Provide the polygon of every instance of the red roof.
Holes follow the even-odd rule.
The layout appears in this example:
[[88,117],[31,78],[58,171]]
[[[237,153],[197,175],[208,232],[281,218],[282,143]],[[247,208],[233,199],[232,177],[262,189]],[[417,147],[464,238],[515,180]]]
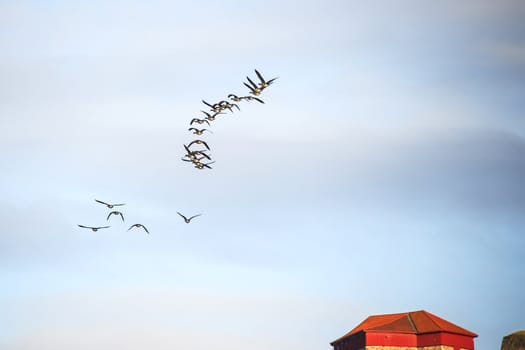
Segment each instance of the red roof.
[[335,343],[359,332],[383,332],[402,333],[419,334],[444,332],[474,337],[478,335],[452,323],[426,311],[425,310],[411,312],[370,316],[360,324],[342,337],[332,342]]

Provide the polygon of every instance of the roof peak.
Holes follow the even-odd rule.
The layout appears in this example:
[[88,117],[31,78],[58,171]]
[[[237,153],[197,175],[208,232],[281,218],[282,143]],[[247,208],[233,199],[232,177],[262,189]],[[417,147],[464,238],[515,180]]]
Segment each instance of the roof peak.
[[406,312],[389,314],[371,315],[342,337],[331,343],[335,343],[352,335],[361,332],[389,332],[396,333],[421,334],[443,332],[468,336],[477,338],[476,334],[454,324],[425,310],[418,310]]

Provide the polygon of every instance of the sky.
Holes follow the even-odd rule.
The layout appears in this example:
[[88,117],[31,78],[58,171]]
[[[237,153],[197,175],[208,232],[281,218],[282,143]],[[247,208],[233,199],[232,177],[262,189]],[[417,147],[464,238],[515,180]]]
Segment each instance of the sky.
[[[258,2],[224,1],[101,1],[0,1],[0,249],[0,348],[5,350],[126,349],[244,349],[331,350],[330,344],[370,315],[425,310],[478,334],[474,344],[477,350],[499,349],[502,337],[524,327],[525,244],[525,3],[521,1],[423,1],[271,0]],[[202,117],[203,100],[217,103],[231,93],[247,95],[246,76],[256,79],[254,69],[277,81],[260,94],[265,103],[239,102],[240,111],[219,116],[211,125],[212,134],[202,136],[212,149],[213,169],[198,170],[180,159],[193,136],[188,130],[190,119]],[[94,199],[120,204],[126,222],[106,217],[110,211]],[[176,213],[203,214],[187,225]],[[76,225],[112,226],[94,233]],[[143,223],[151,233],[127,228],[135,223]]]

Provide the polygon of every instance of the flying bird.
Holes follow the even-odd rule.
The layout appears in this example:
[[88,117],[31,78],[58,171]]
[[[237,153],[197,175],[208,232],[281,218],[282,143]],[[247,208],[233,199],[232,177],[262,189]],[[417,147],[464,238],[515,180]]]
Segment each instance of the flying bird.
[[135,227],[139,228],[143,228],[146,232],[148,235],[149,233],[149,232],[145,226],[141,224],[134,224],[126,231],[128,231]]
[[201,110],[201,112],[205,114],[206,115],[205,120],[210,121],[214,121],[217,115],[221,114],[225,114],[220,111],[218,112],[214,112],[214,114],[212,115],[207,112]]
[[239,102],[243,100],[245,100],[250,101],[255,100],[263,104],[264,104],[264,101],[256,97],[252,96],[242,96],[240,97],[234,94],[229,94],[228,97],[229,98],[233,101],[235,102]]
[[212,105],[204,100],[201,101],[210,108],[212,112],[217,113],[221,112],[222,110],[218,104],[217,103]]
[[107,206],[107,208],[111,209],[116,206],[122,206],[126,204],[111,204],[95,199],[96,202],[103,204]]
[[260,86],[261,91],[273,83],[279,77],[276,77],[267,81],[264,79],[260,72],[255,69],[255,72],[258,77],[260,81],[259,88]]
[[202,135],[204,131],[209,131],[207,132],[214,133],[210,130],[206,129],[199,129],[192,127],[193,128],[189,128],[188,131],[192,131],[194,133],[192,134],[198,135]]
[[94,232],[99,231],[97,230],[102,229],[109,228],[110,226],[94,227],[86,226],[78,224],[79,227],[83,228],[90,229]]
[[230,110],[230,112],[234,112],[233,111],[232,107],[236,107],[240,112],[240,109],[238,105],[236,104],[231,103],[227,101],[224,100],[219,102],[219,106],[224,109],[226,109],[226,108]]
[[125,221],[124,218],[123,214],[119,211],[113,211],[109,213],[107,217],[107,220],[109,220],[110,216],[113,215],[120,215],[121,218],[123,222]]
[[210,149],[206,142],[202,140],[198,139],[197,139],[193,141],[188,144],[188,147],[190,147],[194,144],[201,144],[205,146],[207,150],[211,150]]
[[256,85],[249,77],[246,77],[251,85],[250,85],[245,82],[243,82],[244,85],[250,89],[250,93],[255,96],[259,96],[262,91],[263,90]]
[[185,156],[186,157],[192,160],[196,158],[198,157],[196,156],[202,156],[208,159],[209,160],[211,160],[211,157],[205,153],[207,151],[203,150],[197,150],[193,151],[189,149],[189,147],[183,144],[184,147],[187,153]]
[[184,220],[186,224],[190,223],[190,222],[193,218],[203,215],[201,214],[194,215],[188,218],[182,214],[178,212],[177,212]]
[[215,161],[206,163],[202,163],[198,160],[197,160],[192,163],[194,163],[194,167],[198,169],[202,169],[206,167],[206,168],[211,169],[213,168],[208,165],[215,163]]
[[209,125],[210,125],[209,121],[205,119],[203,119],[193,118],[190,123],[191,126],[194,123],[200,124],[207,123]]

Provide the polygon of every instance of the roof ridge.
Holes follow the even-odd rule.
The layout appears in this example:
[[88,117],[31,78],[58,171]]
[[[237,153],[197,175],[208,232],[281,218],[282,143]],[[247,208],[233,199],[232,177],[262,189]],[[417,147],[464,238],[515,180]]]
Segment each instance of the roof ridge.
[[416,334],[419,334],[419,331],[416,326],[412,319],[411,314],[411,312],[408,312],[407,315],[408,320],[410,324],[414,330]]

